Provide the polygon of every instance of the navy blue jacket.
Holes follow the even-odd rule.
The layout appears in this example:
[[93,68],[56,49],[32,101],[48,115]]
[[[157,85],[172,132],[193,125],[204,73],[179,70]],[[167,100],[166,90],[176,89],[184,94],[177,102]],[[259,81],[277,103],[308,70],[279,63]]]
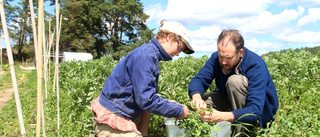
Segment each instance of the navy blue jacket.
[[[277,92],[274,84],[270,74],[266,65],[263,59],[258,55],[254,53],[246,48],[244,48],[244,54],[241,62],[239,68],[239,73],[243,75],[248,79],[248,84],[247,101],[246,107],[241,109],[237,109],[232,111],[236,120],[243,115],[249,113],[253,113],[258,116],[248,116],[244,117],[239,120],[241,122],[251,123],[256,122],[258,119],[262,128],[266,128],[269,121],[274,121],[274,116],[278,110],[279,102]],[[218,92],[222,94],[227,95],[224,90],[228,77],[229,76],[224,75],[221,68],[219,64],[218,52],[214,52],[211,56],[206,62],[200,71],[191,81],[189,85],[189,95],[191,98],[193,94],[197,93],[204,94],[204,93],[212,83],[213,79],[215,79],[215,83],[218,89]]]
[[127,56],[120,61],[113,70],[110,76],[106,80],[99,99],[100,104],[112,112],[122,117],[132,119],[130,120],[135,120],[143,111],[147,111],[155,114],[160,115],[167,117],[174,117],[178,118],[182,115],[184,110],[182,105],[174,102],[171,102],[157,95],[159,91],[157,90],[159,73],[159,61],[165,61],[172,60],[172,58],[163,48],[160,44],[157,39],[153,38],[150,42],[139,47],[130,52]]

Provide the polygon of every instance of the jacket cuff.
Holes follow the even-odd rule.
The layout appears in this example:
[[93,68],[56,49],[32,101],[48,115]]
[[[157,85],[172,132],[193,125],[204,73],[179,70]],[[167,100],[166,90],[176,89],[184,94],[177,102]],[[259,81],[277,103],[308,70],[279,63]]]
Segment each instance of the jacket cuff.
[[236,110],[232,111],[232,112],[234,116],[234,120],[232,121],[238,120],[239,116],[240,118],[240,113]]
[[202,96],[200,91],[196,90],[191,91],[189,92],[189,96],[192,100],[192,95],[196,94],[197,93],[198,93]]

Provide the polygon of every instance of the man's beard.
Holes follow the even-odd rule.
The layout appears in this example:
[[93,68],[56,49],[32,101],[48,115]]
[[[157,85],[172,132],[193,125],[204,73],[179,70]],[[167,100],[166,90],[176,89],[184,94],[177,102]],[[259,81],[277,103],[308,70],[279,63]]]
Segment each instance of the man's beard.
[[229,74],[234,73],[235,67],[233,67],[229,69],[224,69],[222,66],[221,68],[224,75],[231,75]]
[[221,68],[224,75],[229,75],[233,73],[235,73],[235,69],[237,65],[233,65],[233,66],[227,69],[226,70],[220,62],[220,64]]

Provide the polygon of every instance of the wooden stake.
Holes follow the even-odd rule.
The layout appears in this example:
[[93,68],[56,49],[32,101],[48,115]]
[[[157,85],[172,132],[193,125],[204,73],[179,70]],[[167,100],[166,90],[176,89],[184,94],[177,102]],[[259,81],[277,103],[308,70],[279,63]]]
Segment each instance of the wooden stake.
[[[45,88],[45,97],[47,100],[47,53],[48,45],[47,45],[44,43],[43,52],[44,50],[43,54],[44,52],[44,58],[43,56],[44,60],[44,65],[43,70],[44,68],[44,74]],[[50,24],[51,26],[50,21],[49,19],[49,30],[48,39],[50,39],[50,33],[51,29],[50,31]],[[45,31],[44,32],[43,36],[44,34],[44,40],[45,42]],[[44,27],[44,31],[45,29]]]
[[42,91],[42,55],[43,33],[43,12],[43,0],[39,0],[38,21],[38,49],[37,56],[38,54],[37,63],[37,100],[37,120],[36,133],[36,137],[40,137],[41,113],[41,109]]
[[[1,32],[1,74],[2,72],[2,56],[3,50],[2,52],[3,46],[3,34]],[[1,82],[2,80],[2,74],[1,76]]]
[[24,137],[26,136],[26,132],[25,130],[23,118],[20,101],[18,89],[15,73],[14,64],[11,47],[9,40],[9,36],[7,27],[6,22],[4,8],[3,4],[3,0],[0,0],[0,4],[1,20],[5,37],[6,45],[8,60],[9,60],[9,64],[11,72],[12,82],[15,96],[15,100],[17,109],[20,126],[21,134]]
[[43,135],[43,137],[46,137],[45,126],[45,121],[44,110],[43,101],[43,97],[41,97],[41,107],[42,121]]
[[37,63],[36,59],[37,61],[37,44],[38,46],[37,41],[37,34],[35,24],[34,10],[33,5],[33,1],[31,0],[29,0],[30,9],[31,15],[32,24],[33,32],[34,47],[35,53],[35,60]]
[[[60,115],[59,100],[60,96],[59,98],[59,64],[58,66],[59,62],[59,39],[60,35],[61,23],[62,18],[61,20],[60,18],[60,24],[59,21],[59,10],[60,4],[59,6],[58,0],[54,1],[56,2],[56,29],[57,33],[56,38],[56,56],[55,67],[56,83],[57,87],[56,85],[57,93],[57,133],[59,137],[60,123]],[[59,24],[60,26],[58,26]]]

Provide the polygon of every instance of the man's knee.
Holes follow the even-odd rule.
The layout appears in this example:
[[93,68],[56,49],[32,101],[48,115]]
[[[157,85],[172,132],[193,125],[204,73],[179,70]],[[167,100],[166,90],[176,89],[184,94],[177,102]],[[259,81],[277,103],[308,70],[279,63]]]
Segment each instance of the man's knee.
[[232,106],[232,110],[237,109],[243,108],[245,106],[248,89],[248,81],[246,77],[242,75],[231,75],[228,79],[226,86],[226,90],[228,95],[229,100]]
[[231,75],[228,79],[227,84],[228,86],[239,87],[243,87],[247,88],[248,86],[248,81],[246,77],[242,75],[234,74],[235,75]]

